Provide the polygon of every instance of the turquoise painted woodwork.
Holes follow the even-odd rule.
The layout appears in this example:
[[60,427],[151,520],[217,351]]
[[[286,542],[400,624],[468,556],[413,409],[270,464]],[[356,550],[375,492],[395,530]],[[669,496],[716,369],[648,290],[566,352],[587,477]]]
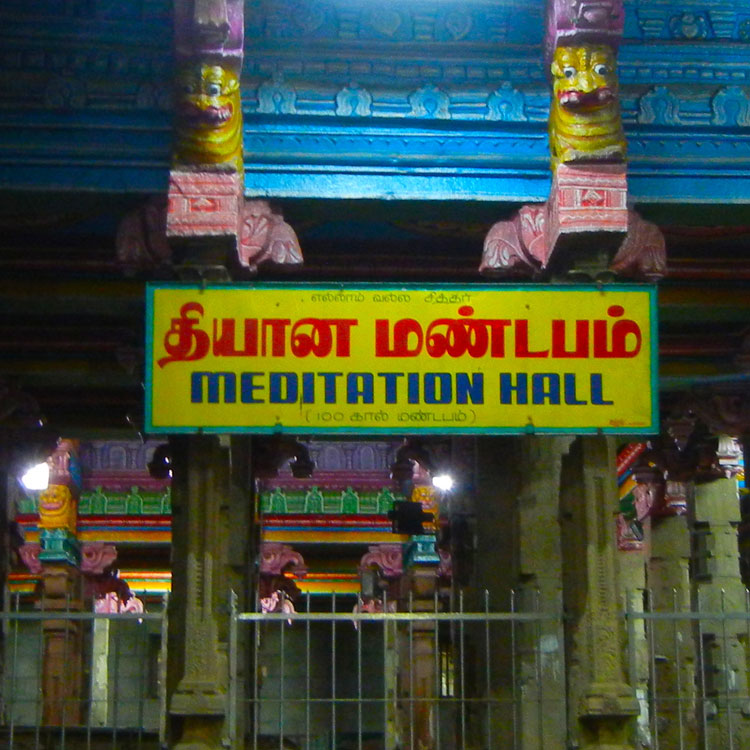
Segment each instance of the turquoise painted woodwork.
[[[245,56],[242,81],[247,195],[287,197],[370,197],[424,199],[470,198],[498,201],[539,201],[548,197],[549,181],[546,133],[549,93],[543,62],[544,2],[507,0],[417,0],[387,5],[371,0],[352,3],[341,0],[263,0],[246,4]],[[171,142],[173,65],[171,5],[167,0],[66,2],[54,0],[5,0],[0,8],[0,91],[0,188],[101,190],[159,193],[166,189]],[[750,9],[743,0],[625,0],[625,33],[618,57],[622,115],[628,141],[630,193],[635,202],[750,202]]]

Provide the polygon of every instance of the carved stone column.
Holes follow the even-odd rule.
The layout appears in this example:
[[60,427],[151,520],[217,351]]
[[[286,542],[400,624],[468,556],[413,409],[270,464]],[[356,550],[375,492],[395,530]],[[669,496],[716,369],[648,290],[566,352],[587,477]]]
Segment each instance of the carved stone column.
[[[407,747],[417,750],[433,750],[436,740],[436,720],[435,701],[437,697],[435,667],[435,650],[438,646],[436,623],[428,621],[414,621],[402,632],[401,647],[399,696],[401,701],[401,747]],[[434,522],[426,524],[428,533],[413,536],[405,546],[402,597],[399,607],[402,611],[425,612],[435,612],[435,597],[438,581],[437,574],[440,558],[435,546],[438,515],[437,490],[429,484],[417,484],[413,489],[410,500],[421,504],[424,511],[433,514]],[[416,463],[415,476],[419,476]]]
[[[697,741],[696,712],[698,708],[695,673],[697,665],[697,654],[690,621],[671,622],[653,621],[650,626],[651,632],[653,658],[653,675],[658,714],[659,746],[667,750],[684,746],[694,746]],[[656,509],[651,521],[650,550],[647,566],[647,584],[649,592],[649,609],[658,612],[689,612],[691,608],[690,563],[691,549],[690,530],[686,512],[693,489],[692,482],[667,481],[665,499]]]
[[[79,568],[80,550],[76,537],[77,517],[77,502],[80,492],[80,470],[77,460],[77,446],[73,441],[61,440],[48,461],[50,468],[49,487],[39,495],[40,549],[37,562],[41,565],[41,600],[38,605],[46,613],[54,614],[83,611],[82,579]],[[82,622],[54,617],[42,622],[44,648],[42,674],[42,721],[45,725],[62,726],[80,724],[82,720]]]
[[227,719],[228,673],[227,651],[228,633],[228,603],[231,589],[241,592],[243,569],[239,566],[229,566],[237,550],[229,550],[231,498],[229,449],[222,446],[218,437],[191,436],[171,439],[173,474],[172,494],[173,512],[173,549],[172,594],[169,605],[168,688],[172,746],[184,750],[218,750],[228,735]]
[[[708,746],[727,747],[750,747],[750,719],[747,715],[746,697],[748,693],[747,672],[747,657],[744,646],[747,636],[747,624],[744,620],[721,619],[721,614],[746,611],[746,591],[740,576],[737,532],[740,516],[736,478],[726,478],[695,486],[695,504],[692,509],[694,568],[694,608],[708,615],[703,619],[695,635],[702,653],[702,671],[704,726]],[[710,619],[710,613],[717,613],[716,620]]]
[[569,729],[573,741],[583,748],[614,750],[632,747],[633,719],[639,714],[639,707],[632,688],[626,683],[624,635],[616,562],[615,519],[618,509],[614,447],[611,438],[597,437],[578,437],[563,460],[561,498],[565,608],[569,618],[567,636],[569,715]]
[[[516,509],[517,521],[518,564],[516,606],[523,609],[538,609],[544,612],[560,611],[562,587],[562,551],[559,522],[560,460],[571,438],[539,437],[524,437],[519,439],[518,471],[520,484]],[[563,635],[559,621],[551,620],[529,626],[519,633],[520,653],[516,656],[520,692],[521,730],[521,748],[536,748],[541,737],[545,745],[563,746],[565,742],[565,717],[564,652]],[[544,657],[538,670],[540,652]]]

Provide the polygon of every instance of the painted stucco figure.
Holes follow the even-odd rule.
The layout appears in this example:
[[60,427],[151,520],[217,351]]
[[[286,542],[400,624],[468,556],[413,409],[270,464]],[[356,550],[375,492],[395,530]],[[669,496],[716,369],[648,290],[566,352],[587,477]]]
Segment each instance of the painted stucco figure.
[[65,529],[74,534],[76,530],[77,518],[77,512],[76,503],[69,487],[65,485],[50,484],[48,488],[39,494],[39,528],[44,529]]
[[193,64],[183,68],[178,78],[178,105],[174,161],[177,166],[220,166],[233,171],[242,172],[242,122],[239,79],[235,72],[219,65]]
[[621,122],[615,54],[609,45],[560,46],[555,52],[551,68],[553,79],[553,92],[549,120],[549,134],[552,170],[561,163],[612,162],[624,162],[626,143]]

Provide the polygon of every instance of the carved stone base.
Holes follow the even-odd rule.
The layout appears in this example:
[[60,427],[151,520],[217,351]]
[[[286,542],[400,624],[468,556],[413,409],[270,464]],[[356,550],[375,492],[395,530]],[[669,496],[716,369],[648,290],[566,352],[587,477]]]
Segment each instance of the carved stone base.
[[190,261],[189,249],[192,242],[203,240],[201,244],[201,264],[206,264],[206,247],[205,238],[210,237],[218,240],[214,245],[217,264],[225,263],[228,253],[235,251],[237,247],[243,187],[241,175],[235,173],[171,171],[169,183],[166,228],[167,237],[182,250],[183,258],[178,260]]
[[543,261],[543,265],[567,269],[590,265],[596,269],[607,269],[628,232],[627,185],[625,165],[576,166],[561,164],[554,173],[548,208],[548,257]]

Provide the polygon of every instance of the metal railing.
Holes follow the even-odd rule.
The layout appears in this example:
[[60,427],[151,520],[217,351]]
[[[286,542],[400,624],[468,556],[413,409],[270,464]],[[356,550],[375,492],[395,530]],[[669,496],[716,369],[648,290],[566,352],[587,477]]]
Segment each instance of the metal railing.
[[[158,748],[164,745],[166,706],[164,671],[166,662],[166,606],[159,612],[122,613],[28,610],[21,609],[21,599],[17,596],[10,611],[0,612],[2,628],[2,669],[0,673],[0,746],[9,750],[40,750],[51,746],[58,750],[85,748],[89,750],[106,747]],[[71,698],[66,686],[56,686],[45,680],[44,661],[53,657],[64,665],[63,680],[81,681]],[[57,644],[51,645],[52,633],[56,634]]]
[[[298,613],[232,613],[230,630],[230,694],[227,745],[257,750],[366,750],[427,747],[445,750],[473,747],[500,747],[535,750],[566,745],[566,717],[562,617],[560,608],[544,611],[535,592],[521,599],[512,595],[508,612],[493,611],[487,594],[477,609],[465,610],[462,596],[456,602],[455,611],[447,611],[437,598],[430,604],[413,601],[406,611],[392,612],[386,600],[377,612],[364,612],[360,601],[352,612],[353,598],[305,598]],[[246,652],[249,679],[243,679],[243,663],[231,655]]]
[[750,745],[750,597],[745,591],[743,600],[727,602],[727,593],[719,590],[715,609],[694,610],[679,606],[677,592],[671,593],[669,606],[656,606],[654,596],[648,592],[643,593],[643,609],[635,609],[630,598],[626,615],[630,684],[635,687],[641,703],[639,722],[639,740],[642,746],[660,750],[746,750]]

